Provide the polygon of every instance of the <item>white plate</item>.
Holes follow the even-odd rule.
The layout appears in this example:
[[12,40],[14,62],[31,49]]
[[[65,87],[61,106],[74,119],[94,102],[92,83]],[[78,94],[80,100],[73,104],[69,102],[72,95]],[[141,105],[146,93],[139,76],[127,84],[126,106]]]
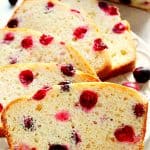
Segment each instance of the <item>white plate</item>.
[[[135,34],[133,32],[133,35],[135,39],[137,42],[137,62],[136,66],[145,66],[149,68],[150,68],[150,49],[146,43],[139,37]],[[8,4],[6,0],[0,0],[0,27],[3,27],[11,15],[14,10],[13,9],[9,9],[11,8],[9,4]],[[110,79],[109,82],[122,83],[124,81],[134,81],[134,79],[132,73],[128,73],[123,75]],[[145,150],[149,150],[150,148],[150,110],[148,113],[147,128],[147,130],[145,138]],[[145,84],[141,84],[141,92],[150,102],[150,80],[149,82]],[[7,147],[6,140],[4,139],[0,139],[0,150],[8,150],[8,145]],[[18,5],[20,2],[19,0],[19,2]],[[149,107],[150,109],[150,106]]]

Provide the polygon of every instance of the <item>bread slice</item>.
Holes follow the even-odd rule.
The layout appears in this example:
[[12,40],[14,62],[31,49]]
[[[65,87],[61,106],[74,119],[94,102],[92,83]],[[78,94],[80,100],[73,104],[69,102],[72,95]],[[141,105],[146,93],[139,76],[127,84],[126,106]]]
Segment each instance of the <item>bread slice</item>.
[[71,64],[75,66],[78,69],[86,73],[96,76],[96,74],[94,70],[84,58],[74,49],[68,49],[64,44],[51,34],[47,34],[41,33],[37,31],[32,30],[23,28],[16,28],[12,29],[6,28],[0,30],[0,48],[1,46],[0,53],[1,53],[0,58],[0,66],[5,65],[19,63],[26,63],[39,62],[48,63],[52,61],[54,61],[58,64]]
[[70,84],[69,91],[63,92],[60,86],[55,86],[47,93],[45,93],[41,98],[39,92],[33,94],[32,98],[27,97],[21,98],[11,103],[5,110],[2,115],[3,124],[7,131],[7,139],[11,150],[22,148],[41,150],[52,150],[56,149],[67,150],[128,150],[143,150],[143,143],[146,127],[147,108],[148,102],[142,98],[142,96],[136,91],[120,85],[109,83],[96,83],[80,83]]
[[[105,79],[130,71],[132,71],[135,65],[136,55],[136,48],[135,43],[132,36],[129,23],[127,21],[121,20],[119,11],[117,7],[113,6],[112,6],[101,0],[58,0],[63,3],[68,4],[75,10],[80,12],[83,8],[86,14],[86,17],[96,24],[100,31],[103,39],[106,39],[109,50],[108,51],[110,58],[112,66],[112,68],[110,72],[102,77],[100,78]],[[121,28],[121,31],[116,29]],[[114,30],[116,31],[114,33],[113,29]]]
[[149,11],[150,11],[150,1],[148,0],[147,1],[143,0],[111,0],[109,1],[120,3],[131,6],[143,9]]
[[[10,65],[2,67],[0,67],[0,80],[1,78],[0,87],[1,90],[0,95],[0,115],[3,110],[12,99],[15,99],[21,96],[28,95],[32,95],[32,93],[34,93],[38,90],[42,88],[46,90],[50,89],[52,85],[58,84],[62,84],[62,88],[64,85],[64,90],[67,90],[67,84],[71,82],[86,82],[90,81],[94,82],[99,81],[98,79],[88,74],[86,74],[77,70],[72,70],[71,74],[66,74],[62,68],[62,66],[58,66],[57,64],[53,63],[48,64],[44,63],[35,63],[31,64],[20,64]],[[4,129],[0,129],[0,136],[3,136]],[[2,125],[0,121],[0,128],[2,128]]]
[[[17,22],[17,27],[24,27],[33,29],[46,33],[51,33],[55,36],[59,37],[59,40],[65,42],[68,47],[72,49],[72,48],[78,50],[82,56],[86,59],[95,70],[95,71],[101,75],[106,74],[111,69],[111,65],[108,54],[109,49],[107,47],[105,39],[102,39],[100,34],[95,24],[89,22],[84,15],[84,13],[79,13],[75,11],[70,7],[61,3],[60,3],[56,0],[29,0],[31,1],[24,0],[24,1],[14,14],[10,21],[8,22],[7,26],[10,27],[14,27],[12,22]],[[32,15],[32,19],[30,19],[31,14]]]

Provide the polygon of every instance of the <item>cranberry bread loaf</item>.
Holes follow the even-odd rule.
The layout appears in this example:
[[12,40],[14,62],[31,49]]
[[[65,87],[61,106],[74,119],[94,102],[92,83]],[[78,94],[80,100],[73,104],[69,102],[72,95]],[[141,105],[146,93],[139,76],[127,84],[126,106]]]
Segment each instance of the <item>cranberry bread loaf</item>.
[[148,10],[149,12],[150,8],[150,0],[111,0],[109,1],[120,3],[127,5],[133,6],[139,8],[146,10]]
[[98,27],[101,32],[102,36],[103,39],[107,39],[107,44],[109,48],[108,54],[109,53],[112,66],[112,68],[109,73],[102,78],[106,79],[110,77],[114,76],[130,71],[134,68],[136,57],[136,49],[131,32],[130,31],[130,27],[127,21],[125,21],[121,20],[118,8],[117,8],[106,3],[101,0],[58,0],[61,2],[66,4],[70,4],[71,7],[75,10],[79,12],[80,12],[81,9],[84,9],[87,18],[90,18]]
[[[11,27],[24,27],[34,29],[48,34],[51,33],[55,36],[59,37],[59,41],[60,40],[66,43],[70,49],[74,48],[79,51],[82,56],[86,59],[99,75],[100,77],[105,74],[111,69],[111,65],[108,53],[109,49],[109,45],[107,45],[107,40],[101,38],[100,34],[97,29],[96,25],[89,22],[84,15],[84,13],[80,13],[67,5],[65,5],[61,3],[56,0],[31,0],[29,1],[25,0],[22,4],[16,11],[11,19],[6,26]],[[32,15],[32,19],[30,19],[31,14]]]
[[[39,89],[41,89],[45,91],[51,88],[52,85],[57,84],[61,84],[63,89],[67,91],[68,83],[73,82],[86,82],[90,81],[94,82],[99,81],[98,79],[93,77],[93,76],[86,74],[76,70],[72,67],[74,66],[68,65],[58,66],[57,64],[53,63],[48,64],[44,63],[34,63],[30,64],[19,64],[11,65],[0,67],[0,77],[1,81],[0,86],[1,90],[0,95],[0,115],[3,110],[3,108],[11,101],[9,100],[15,99],[18,97],[26,95],[32,95],[32,93],[34,93]],[[0,130],[0,135],[3,136],[3,128],[1,132]],[[0,124],[0,128],[2,127],[1,122]],[[70,71],[69,68],[73,68]]]
[[120,85],[109,83],[96,83],[80,83],[70,84],[68,91],[63,91],[61,86],[55,86],[47,92],[41,93],[38,91],[33,94],[32,98],[20,98],[17,100],[12,102],[5,110],[2,115],[2,122],[7,131],[7,139],[11,150],[24,148],[38,150],[52,150],[56,149],[67,150],[128,150],[143,150],[143,143],[146,127],[147,107],[148,103],[136,91]]
[[96,74],[94,70],[80,54],[74,49],[69,49],[65,46],[63,42],[60,41],[55,37],[49,34],[43,34],[37,31],[35,31],[27,29],[18,29],[20,28],[12,29],[6,28],[1,30],[0,31],[0,41],[1,45],[0,54],[0,65],[5,65],[19,63],[41,62],[48,63],[51,61],[54,61],[58,64],[73,64],[77,69],[82,70],[82,71],[96,76]]

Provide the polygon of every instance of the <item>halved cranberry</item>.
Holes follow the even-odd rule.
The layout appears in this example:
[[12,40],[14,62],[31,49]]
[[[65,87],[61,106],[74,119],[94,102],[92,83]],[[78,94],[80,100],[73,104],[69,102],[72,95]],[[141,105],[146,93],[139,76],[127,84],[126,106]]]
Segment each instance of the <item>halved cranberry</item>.
[[44,98],[49,90],[52,88],[48,87],[43,87],[43,88],[39,90],[34,94],[32,98],[35,100],[40,100],[44,99]]
[[54,7],[54,3],[50,2],[48,2],[46,7],[48,10]]
[[65,75],[70,76],[74,76],[75,72],[75,70],[73,66],[74,65],[69,64],[67,65],[62,65],[61,68],[61,72]]
[[26,86],[30,84],[30,82],[31,84],[34,78],[34,76],[31,70],[23,70],[25,71],[21,71],[20,75],[19,73],[19,78],[21,83]]
[[11,28],[15,28],[18,27],[18,22],[19,24],[18,19],[14,18],[16,19],[12,19],[7,23],[7,27]]
[[5,34],[4,38],[4,42],[10,42],[14,40],[14,34],[10,32],[10,33]]
[[114,25],[113,29],[112,29],[114,33],[120,34],[124,32],[128,29],[127,26],[124,25],[124,24],[120,22],[121,23],[116,23],[118,24]]
[[80,39],[84,38],[84,37],[88,30],[87,27],[83,26],[81,27],[79,27],[74,30],[73,35],[75,39]]
[[65,82],[60,82],[59,85],[61,85],[61,89],[64,91],[68,91],[67,92],[71,89],[70,88],[69,84],[72,82],[68,81],[63,81]]
[[21,42],[21,46],[26,49],[31,48],[33,45],[33,41],[31,36],[28,36],[24,38]]
[[75,142],[76,145],[81,142],[81,137],[77,132],[73,132],[72,135],[72,137],[71,137]]
[[135,140],[135,133],[132,127],[128,125],[126,125],[117,129],[116,130],[114,133],[114,134],[116,138],[119,142],[134,142]]
[[94,108],[98,100],[98,96],[97,93],[89,90],[86,90],[82,92],[80,96],[79,103],[80,101],[80,104],[85,111],[89,111],[89,110],[93,109],[93,106]]
[[43,34],[40,38],[40,40],[39,40],[41,44],[46,45],[50,44],[53,40],[54,38],[52,36]]
[[51,146],[50,144],[49,150],[68,150],[67,146],[58,144],[52,144]]
[[70,115],[68,111],[61,111],[55,114],[55,118],[59,121],[64,122],[69,120],[70,119]]
[[122,84],[122,85],[132,88],[138,91],[140,90],[140,87],[138,83],[132,82],[125,82],[123,83]]
[[71,9],[71,12],[74,12],[79,14],[80,12],[80,11],[75,9]]
[[3,108],[3,106],[0,102],[0,112],[2,112]]
[[23,118],[25,119],[23,121],[25,130],[31,130],[31,132],[34,128],[34,121],[32,117],[28,116]]
[[98,5],[100,9],[104,11],[107,15],[112,15],[110,16],[118,15],[118,11],[116,7],[108,5],[106,2],[99,2]]
[[94,40],[94,44],[93,49],[96,51],[101,51],[108,48],[106,44],[103,43],[102,39],[99,38]]
[[137,117],[142,117],[145,112],[144,107],[144,105],[139,103],[134,106],[133,107],[134,113],[136,116]]

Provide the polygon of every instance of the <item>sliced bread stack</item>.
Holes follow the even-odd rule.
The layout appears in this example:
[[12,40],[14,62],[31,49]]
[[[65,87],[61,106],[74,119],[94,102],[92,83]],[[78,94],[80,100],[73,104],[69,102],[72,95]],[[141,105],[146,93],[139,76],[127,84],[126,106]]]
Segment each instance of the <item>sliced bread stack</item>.
[[[111,65],[109,57],[108,52],[110,48],[110,44],[106,39],[102,38],[100,33],[99,30],[95,24],[91,22],[92,23],[89,22],[84,14],[77,11],[67,5],[61,3],[56,0],[32,0],[28,1],[24,1],[22,4],[16,11],[7,25],[9,27],[22,27],[34,29],[45,33],[48,34],[52,33],[53,35],[58,37],[61,41],[65,42],[68,47],[72,49],[76,49],[87,61],[95,70],[96,73],[99,74],[100,78],[101,78],[110,71],[111,67]],[[32,15],[32,19],[30,19],[31,13]]]
[[36,93],[32,93],[32,98],[28,97],[20,98],[8,105],[2,115],[2,118],[4,126],[7,130],[7,137],[9,144],[11,150],[57,150],[143,150],[143,140],[145,133],[146,127],[147,102],[134,90],[119,85],[108,83],[104,83],[77,83],[69,85],[69,91],[62,91],[60,86],[55,86],[42,96],[43,99],[39,99],[40,95]]
[[[12,100],[25,95],[31,95],[37,91],[39,90],[39,94],[42,91],[46,92],[47,91],[51,89],[53,85],[61,84],[62,90],[67,91],[68,91],[68,84],[74,82],[94,82],[99,81],[98,79],[93,77],[93,76],[83,73],[77,70],[72,66],[66,64],[61,66],[54,63],[47,63],[49,64],[43,63],[32,63],[30,64],[22,64],[10,65],[2,67],[0,67],[0,80],[1,78],[0,85],[0,90],[1,88],[0,97],[0,117],[3,110],[7,105]],[[2,127],[1,121],[0,123],[0,136],[3,136],[4,130]],[[73,69],[69,71],[68,67],[69,68]]]

